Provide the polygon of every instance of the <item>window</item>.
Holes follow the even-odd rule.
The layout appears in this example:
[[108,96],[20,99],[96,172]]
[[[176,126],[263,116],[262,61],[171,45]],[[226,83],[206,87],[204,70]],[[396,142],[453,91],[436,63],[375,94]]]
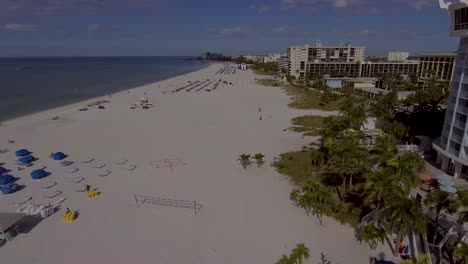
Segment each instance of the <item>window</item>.
[[468,8],[464,7],[466,8],[461,8],[454,11],[455,16],[454,19],[455,19],[454,24],[454,30],[463,30],[468,29]]

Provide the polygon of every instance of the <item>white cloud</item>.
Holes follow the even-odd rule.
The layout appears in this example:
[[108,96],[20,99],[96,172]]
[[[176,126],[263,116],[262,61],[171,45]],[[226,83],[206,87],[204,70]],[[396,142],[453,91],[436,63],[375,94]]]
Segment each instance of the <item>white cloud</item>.
[[27,24],[22,24],[8,23],[10,24],[5,24],[3,28],[5,29],[3,30],[14,32],[27,32],[36,31],[37,29],[37,27],[33,25]]
[[88,27],[88,32],[95,32],[99,30],[99,25],[97,24],[89,24]]

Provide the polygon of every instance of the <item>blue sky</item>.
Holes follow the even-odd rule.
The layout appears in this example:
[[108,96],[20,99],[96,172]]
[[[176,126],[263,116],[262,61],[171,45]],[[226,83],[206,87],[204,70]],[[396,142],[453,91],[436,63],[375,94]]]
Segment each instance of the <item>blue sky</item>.
[[60,56],[131,55],[198,55],[205,51],[213,51],[231,55],[240,54],[250,54],[285,53],[288,45],[314,44],[317,39],[324,44],[341,44],[349,41],[354,45],[367,47],[366,55],[384,55],[391,50],[408,50],[413,54],[452,51],[457,47],[458,39],[449,36],[449,17],[447,12],[439,8],[437,0],[0,0],[0,56]]

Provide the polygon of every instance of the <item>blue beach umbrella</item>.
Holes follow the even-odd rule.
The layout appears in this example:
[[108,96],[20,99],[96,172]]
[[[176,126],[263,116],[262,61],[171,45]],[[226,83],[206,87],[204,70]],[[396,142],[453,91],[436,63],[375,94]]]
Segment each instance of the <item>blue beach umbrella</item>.
[[6,174],[7,175],[0,176],[0,185],[4,185],[9,183],[13,181],[15,179],[12,175]]
[[441,174],[435,177],[437,180],[451,180],[454,178],[446,174]]
[[30,155],[29,155],[19,158],[19,161],[24,164],[28,164],[32,162],[34,159],[34,157]]
[[47,172],[42,169],[37,169],[39,170],[34,170],[31,174],[32,179],[40,179],[45,177],[49,174]]
[[0,189],[3,194],[7,194],[12,193],[18,190],[19,186],[18,184],[14,183],[9,183],[9,184],[1,186],[0,185]]
[[55,160],[62,160],[66,158],[66,155],[62,152],[57,152],[53,154],[52,157]]
[[6,168],[2,167],[0,167],[0,175],[6,172],[7,171]]
[[26,149],[21,149],[17,151],[16,150],[15,154],[17,157],[21,157],[29,154],[31,152]]

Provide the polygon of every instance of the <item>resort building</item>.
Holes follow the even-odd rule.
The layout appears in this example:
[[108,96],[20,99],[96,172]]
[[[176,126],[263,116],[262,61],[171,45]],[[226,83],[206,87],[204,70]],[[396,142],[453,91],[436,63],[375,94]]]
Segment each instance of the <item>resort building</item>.
[[[424,87],[427,80],[434,76],[441,81],[450,82],[455,62],[456,53],[443,53],[439,54],[425,54],[420,56],[420,60],[419,75],[421,82],[420,86]],[[459,68],[460,70],[463,68]]]
[[306,72],[306,65],[317,63],[328,63],[328,62],[341,64],[362,62],[364,59],[365,47],[354,47],[348,43],[343,46],[323,46],[319,41],[313,46],[306,45],[302,46],[290,46],[287,53],[289,65],[288,64],[289,74],[297,77],[304,76]]
[[440,5],[441,8],[449,10],[451,21],[451,36],[460,36],[460,41],[459,46],[455,60],[455,70],[451,80],[451,86],[449,99],[442,134],[440,138],[434,142],[433,147],[437,152],[437,162],[441,165],[441,169],[450,173],[456,178],[468,179],[468,130],[467,126],[468,106],[468,80],[465,76],[468,72],[468,0],[452,0],[449,4],[441,0]]
[[404,75],[417,74],[419,67],[419,63],[415,61],[409,61],[405,62],[366,62],[361,64],[360,69],[360,76],[365,77],[374,77],[380,74],[395,74]]
[[314,62],[306,64],[304,70],[299,72],[299,76],[295,75],[297,78],[301,76],[306,76],[301,74],[308,74],[318,76],[326,75],[330,75],[334,77],[338,76],[347,77],[355,77],[360,76],[360,63],[330,62]]
[[282,55],[278,60],[278,72],[281,73],[284,71],[286,71],[287,73],[288,67],[288,59],[287,55]]
[[410,54],[408,53],[410,52],[400,51],[393,51],[388,53],[388,58],[386,59],[390,62],[403,62],[407,60]]

